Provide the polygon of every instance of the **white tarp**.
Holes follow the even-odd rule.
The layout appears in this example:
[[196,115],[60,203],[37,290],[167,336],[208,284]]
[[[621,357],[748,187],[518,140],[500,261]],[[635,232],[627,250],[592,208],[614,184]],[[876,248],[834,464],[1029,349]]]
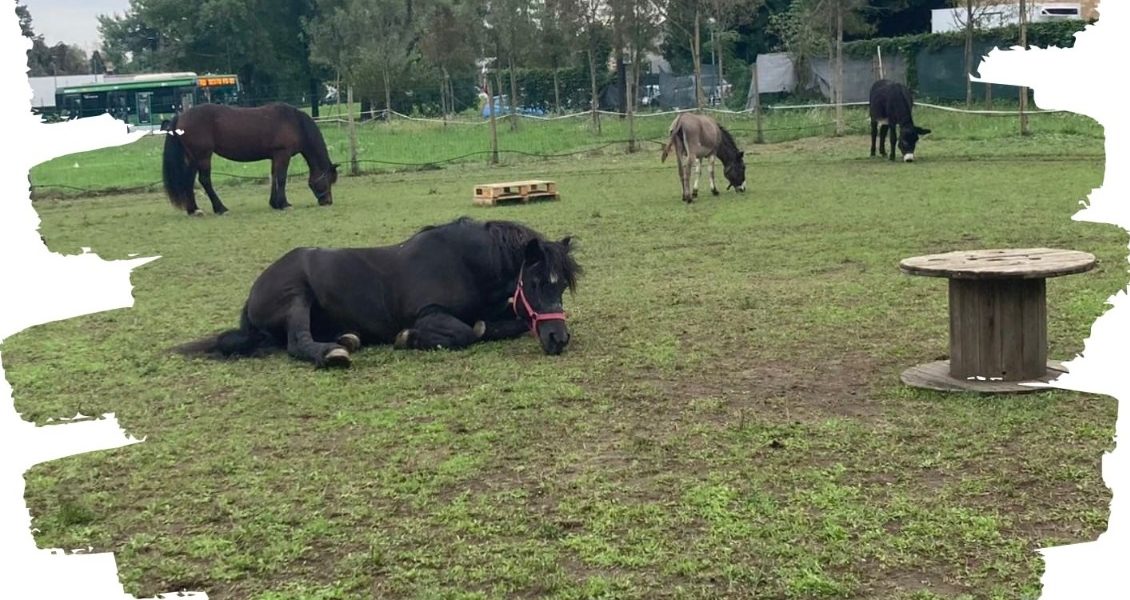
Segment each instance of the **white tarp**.
[[756,60],[758,76],[758,89],[760,93],[792,92],[796,85],[796,76],[792,61],[787,53],[773,53],[771,54],[759,54]]

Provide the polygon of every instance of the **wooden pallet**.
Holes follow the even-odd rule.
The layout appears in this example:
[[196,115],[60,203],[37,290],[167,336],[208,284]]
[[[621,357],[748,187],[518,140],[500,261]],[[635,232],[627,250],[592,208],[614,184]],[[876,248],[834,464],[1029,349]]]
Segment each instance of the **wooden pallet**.
[[527,203],[533,200],[559,200],[556,182],[545,180],[528,180],[511,182],[485,184],[475,186],[473,201],[475,205],[490,206],[509,201]]

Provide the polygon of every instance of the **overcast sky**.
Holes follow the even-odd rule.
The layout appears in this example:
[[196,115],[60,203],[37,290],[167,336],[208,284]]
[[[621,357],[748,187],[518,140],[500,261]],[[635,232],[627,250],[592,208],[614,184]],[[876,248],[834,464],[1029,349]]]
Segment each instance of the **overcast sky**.
[[38,34],[43,35],[49,46],[59,42],[78,45],[89,53],[99,45],[97,15],[102,14],[124,13],[129,8],[129,0],[20,0],[20,3],[27,6],[31,15],[33,29]]

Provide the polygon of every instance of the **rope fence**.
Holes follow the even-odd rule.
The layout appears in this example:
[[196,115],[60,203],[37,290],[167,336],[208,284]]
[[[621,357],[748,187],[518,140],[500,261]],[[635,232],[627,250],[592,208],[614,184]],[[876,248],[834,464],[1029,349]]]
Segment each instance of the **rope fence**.
[[[379,172],[384,169],[362,170],[362,164],[423,170],[486,156],[493,165],[497,157],[507,155],[542,160],[589,155],[617,146],[663,145],[667,142],[665,128],[662,135],[655,135],[657,125],[653,122],[644,129],[654,135],[633,134],[574,149],[568,147],[574,140],[560,142],[557,129],[545,134],[535,134],[533,149],[507,148],[499,147],[493,136],[481,140],[458,136],[450,138],[452,146],[464,146],[458,149],[482,148],[434,159],[428,156],[414,160],[399,160],[357,155],[356,135],[351,135],[351,150],[348,158],[341,160],[343,175]],[[798,110],[824,110],[837,108],[834,103],[764,105],[738,110],[710,107],[634,113],[633,117],[645,122],[656,117],[669,117],[688,112],[700,112],[749,121],[725,123],[730,132],[756,137],[757,143],[764,143],[764,134],[771,134],[775,142],[798,137],[809,137],[836,132],[838,122],[827,118],[812,122],[821,115],[810,114],[776,123],[771,118],[763,123],[762,117]],[[489,119],[445,118],[423,117],[404,114],[394,110],[377,109],[364,112],[365,120],[343,118],[339,115],[325,116],[315,119],[319,124],[369,126],[375,123],[390,124],[396,121],[415,122],[430,125],[477,126],[489,124]],[[58,183],[36,183],[31,186],[32,193],[57,191],[52,196],[68,196],[57,192],[73,192],[84,195],[102,195],[159,192],[164,182],[159,181],[120,187],[95,187]],[[1007,117],[1021,115],[1046,115],[1070,113],[1064,110],[991,110],[962,108],[915,101],[916,107],[956,114],[986,117]],[[517,117],[526,121],[544,123],[573,119],[606,118],[624,119],[630,115],[619,111],[598,110],[546,116],[515,113]],[[867,133],[871,127],[867,113],[854,110],[845,114],[838,129],[841,133]],[[269,182],[269,175],[252,175],[213,171],[213,176],[227,180]],[[288,175],[288,181],[307,177],[306,165],[300,160]],[[845,108],[867,106],[866,101],[840,104]],[[169,132],[154,129],[146,132],[151,135],[165,135]],[[1102,159],[1102,155],[1079,157],[1086,160]],[[498,120],[510,119],[510,113],[496,115]],[[1001,160],[1001,157],[989,156],[976,160]],[[554,150],[550,148],[564,144],[566,149]],[[396,155],[396,151],[386,148],[384,152]],[[1038,160],[1045,157],[1038,155],[1030,158]]]

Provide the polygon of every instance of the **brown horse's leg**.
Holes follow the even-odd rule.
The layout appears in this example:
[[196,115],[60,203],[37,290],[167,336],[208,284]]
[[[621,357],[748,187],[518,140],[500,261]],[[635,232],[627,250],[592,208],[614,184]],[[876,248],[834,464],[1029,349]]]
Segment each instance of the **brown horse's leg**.
[[200,163],[198,175],[200,184],[204,189],[211,202],[214,214],[221,215],[229,211],[223,204],[214,189],[212,183],[210,175],[211,171],[210,157]]
[[280,210],[285,209],[291,206],[286,198],[285,189],[287,178],[287,174],[290,158],[289,154],[276,154],[272,159],[272,184],[271,195],[269,203],[271,207]]

